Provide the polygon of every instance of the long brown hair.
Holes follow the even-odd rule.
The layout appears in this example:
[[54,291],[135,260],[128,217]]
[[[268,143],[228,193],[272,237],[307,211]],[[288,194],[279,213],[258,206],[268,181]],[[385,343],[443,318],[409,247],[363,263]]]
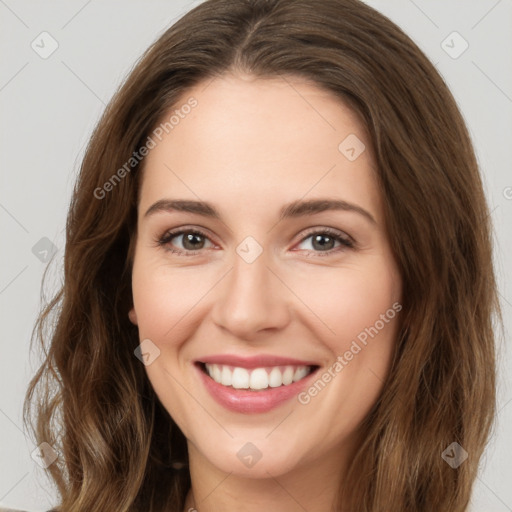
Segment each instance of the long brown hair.
[[[158,123],[193,85],[230,71],[241,71],[259,77],[303,77],[337,96],[361,117],[369,133],[384,204],[390,242],[403,280],[403,315],[392,366],[379,399],[361,426],[365,434],[343,486],[349,509],[361,512],[400,512],[465,511],[481,458],[495,415],[495,353],[493,319],[500,317],[493,266],[490,217],[471,141],[457,105],[440,75],[416,45],[390,20],[358,0],[208,0],[184,15],[148,49],[109,104],[91,138],[72,197],[67,221],[63,287],[42,311],[34,330],[43,347],[44,361],[27,390],[24,419],[32,428],[38,443],[49,442],[61,455],[47,470],[59,490],[61,511],[181,511],[190,482],[189,472],[175,463],[187,460],[186,439],[159,402],[134,351],[139,344],[138,331],[127,319],[131,303],[131,267],[136,228],[137,197],[143,160],[126,164],[144,144]],[[455,441],[470,455],[459,467],[453,469],[440,454]]]

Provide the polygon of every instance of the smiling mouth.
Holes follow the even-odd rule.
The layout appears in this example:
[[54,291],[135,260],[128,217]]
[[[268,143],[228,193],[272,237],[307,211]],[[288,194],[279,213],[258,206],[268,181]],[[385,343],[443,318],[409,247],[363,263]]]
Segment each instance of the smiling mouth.
[[286,365],[266,367],[259,367],[251,369],[229,365],[219,364],[213,364],[198,362],[197,364],[202,371],[217,383],[227,388],[254,391],[263,391],[274,388],[284,387],[288,386],[305,378],[318,369],[318,365]]

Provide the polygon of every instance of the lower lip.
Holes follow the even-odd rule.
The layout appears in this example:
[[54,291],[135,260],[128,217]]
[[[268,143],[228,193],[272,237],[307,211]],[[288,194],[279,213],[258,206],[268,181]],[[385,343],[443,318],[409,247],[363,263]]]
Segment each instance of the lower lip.
[[200,375],[202,381],[214,400],[227,409],[234,412],[243,413],[262,413],[267,412],[296,396],[305,388],[317,372],[318,368],[304,378],[289,385],[257,391],[252,391],[245,389],[237,389],[219,384],[210,377],[196,364],[195,366]]

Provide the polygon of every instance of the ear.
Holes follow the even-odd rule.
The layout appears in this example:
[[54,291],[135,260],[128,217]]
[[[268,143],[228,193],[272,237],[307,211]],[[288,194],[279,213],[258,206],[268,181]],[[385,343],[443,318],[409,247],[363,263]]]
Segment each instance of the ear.
[[128,315],[130,320],[134,325],[138,325],[136,312],[135,311],[134,307],[132,307],[129,312]]

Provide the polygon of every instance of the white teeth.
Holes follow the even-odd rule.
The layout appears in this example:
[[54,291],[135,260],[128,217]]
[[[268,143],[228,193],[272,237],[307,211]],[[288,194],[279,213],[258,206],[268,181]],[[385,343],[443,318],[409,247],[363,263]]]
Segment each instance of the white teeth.
[[278,367],[276,367],[271,370],[269,377],[269,383],[270,387],[278,387],[282,385],[282,374]]
[[213,366],[212,364],[213,376],[213,377],[216,382],[221,382],[222,380],[222,372],[219,366],[215,364]]
[[269,378],[267,373],[264,368],[260,368],[253,370],[250,376],[250,388],[256,390],[268,388],[269,384]]
[[288,385],[292,383],[293,381],[294,372],[294,368],[289,366],[287,366],[282,376],[282,380],[284,385]]
[[[221,370],[221,376],[220,383],[225,386],[231,386],[232,382],[232,373],[228,367],[224,366],[223,366]],[[210,376],[212,377],[211,373]]]
[[307,366],[279,366],[264,368],[257,368],[250,370],[244,368],[225,365],[213,364],[205,364],[207,372],[214,381],[225,386],[231,386],[236,389],[243,389],[260,390],[279,387],[282,385],[287,385],[300,380],[307,376],[311,371],[311,367]]
[[295,382],[302,379],[303,378],[308,375],[308,369],[305,367],[300,367],[296,369],[293,378],[293,382]]
[[235,367],[232,373],[231,384],[234,388],[239,389],[245,389],[249,388],[249,372],[244,368]]

